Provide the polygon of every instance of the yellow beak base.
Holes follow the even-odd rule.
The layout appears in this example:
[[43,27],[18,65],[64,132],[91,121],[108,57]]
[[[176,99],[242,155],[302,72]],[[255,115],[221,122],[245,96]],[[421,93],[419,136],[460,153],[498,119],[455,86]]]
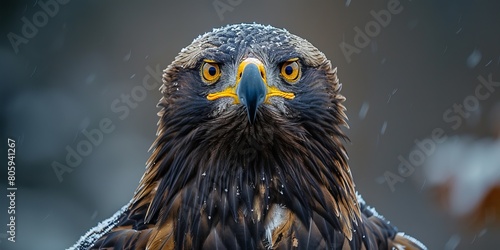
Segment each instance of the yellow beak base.
[[287,99],[294,99],[296,94],[289,92],[284,92],[277,88],[278,87],[270,86],[267,83],[266,71],[263,63],[259,59],[255,58],[247,58],[242,61],[238,67],[236,78],[236,84],[225,89],[219,92],[211,93],[207,95],[207,99],[211,101],[215,100],[219,98],[228,97],[233,98],[235,104],[240,104],[240,99],[237,93],[237,89],[244,71],[249,64],[254,64],[259,69],[262,79],[265,84],[267,92],[264,103],[269,103],[269,98],[274,97],[281,97]]

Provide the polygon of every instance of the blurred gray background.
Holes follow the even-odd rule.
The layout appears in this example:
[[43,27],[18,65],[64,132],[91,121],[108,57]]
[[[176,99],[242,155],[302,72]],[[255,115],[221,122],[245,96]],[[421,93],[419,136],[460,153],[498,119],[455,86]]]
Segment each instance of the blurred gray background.
[[[125,106],[120,97],[137,91],[145,76],[150,74],[145,67],[165,69],[179,51],[199,35],[221,25],[245,22],[256,22],[285,28],[291,32],[307,39],[325,53],[337,67],[345,96],[350,129],[346,130],[352,141],[347,145],[353,174],[358,190],[368,202],[400,229],[421,240],[431,249],[498,249],[500,231],[498,227],[471,229],[456,222],[435,204],[425,187],[425,180],[414,174],[390,188],[383,175],[388,171],[397,174],[400,155],[407,159],[415,145],[414,140],[430,137],[433,129],[441,128],[449,135],[467,133],[486,137],[490,132],[489,117],[493,106],[500,101],[500,88],[480,103],[458,129],[451,128],[454,123],[443,121],[443,114],[456,103],[461,104],[467,96],[474,95],[480,75],[500,82],[500,3],[496,1],[445,1],[401,0],[402,11],[391,16],[390,22],[379,30],[374,29],[368,45],[350,56],[350,63],[340,48],[342,40],[354,46],[355,27],[362,29],[376,19],[369,12],[387,10],[389,1],[290,0],[254,1],[249,0],[167,1],[68,1],[64,4],[48,0],[30,1],[3,1],[0,10],[2,36],[0,40],[0,129],[3,142],[8,138],[16,138],[17,232],[16,243],[7,242],[6,226],[0,227],[0,249],[63,249],[70,246],[89,229],[110,216],[131,198],[144,170],[149,148],[155,137],[158,110],[155,106],[160,98],[159,90],[146,91],[143,99],[134,102],[127,116],[113,111],[112,105]],[[65,164],[68,146],[74,149],[87,138],[81,132],[98,128],[101,119],[110,119],[115,129],[104,137],[78,165],[59,179],[53,169],[54,162]],[[7,224],[7,202],[5,188],[0,201],[1,225]],[[7,170],[0,171],[2,188],[6,186]],[[24,19],[36,25],[37,32],[27,29]],[[57,3],[57,8],[51,5],[48,12],[41,6],[50,2]],[[217,11],[213,3],[226,6],[225,12]],[[20,36],[12,43],[9,34]],[[1,152],[6,152],[7,144],[2,142]]]

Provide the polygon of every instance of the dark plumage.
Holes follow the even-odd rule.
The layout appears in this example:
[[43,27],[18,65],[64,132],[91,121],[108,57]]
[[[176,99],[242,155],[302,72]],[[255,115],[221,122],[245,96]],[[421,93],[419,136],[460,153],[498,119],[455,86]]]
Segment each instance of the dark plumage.
[[164,72],[159,126],[151,157],[148,161],[146,171],[131,202],[114,216],[89,232],[75,245],[76,249],[337,249],[426,249],[421,243],[400,233],[366,204],[356,193],[342,142],[347,139],[340,127],[346,124],[343,103],[345,98],[339,93],[341,86],[337,78],[336,70],[322,53],[307,41],[284,30],[257,24],[239,24],[216,29],[197,38],[177,56]]

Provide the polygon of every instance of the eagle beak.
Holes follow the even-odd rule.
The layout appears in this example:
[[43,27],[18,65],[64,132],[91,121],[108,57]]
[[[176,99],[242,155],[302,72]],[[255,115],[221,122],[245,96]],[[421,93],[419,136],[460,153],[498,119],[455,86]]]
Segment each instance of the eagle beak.
[[248,58],[241,63],[238,70],[237,81],[237,86],[236,93],[239,100],[246,108],[249,121],[252,124],[255,120],[258,107],[266,100],[267,89],[266,86],[266,76],[264,66],[260,61],[254,58]]

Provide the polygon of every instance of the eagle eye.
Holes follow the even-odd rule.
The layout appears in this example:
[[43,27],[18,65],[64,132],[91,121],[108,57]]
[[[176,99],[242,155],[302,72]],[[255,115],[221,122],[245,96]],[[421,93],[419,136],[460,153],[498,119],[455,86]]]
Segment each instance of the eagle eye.
[[214,61],[210,60],[204,60],[204,61],[200,69],[200,74],[202,79],[205,83],[210,85],[211,84],[215,83],[220,77],[221,76],[221,72],[219,64]]
[[283,63],[281,67],[280,73],[283,79],[287,82],[291,84],[293,84],[297,82],[300,78],[301,74],[300,66],[298,62],[298,58],[293,58]]

